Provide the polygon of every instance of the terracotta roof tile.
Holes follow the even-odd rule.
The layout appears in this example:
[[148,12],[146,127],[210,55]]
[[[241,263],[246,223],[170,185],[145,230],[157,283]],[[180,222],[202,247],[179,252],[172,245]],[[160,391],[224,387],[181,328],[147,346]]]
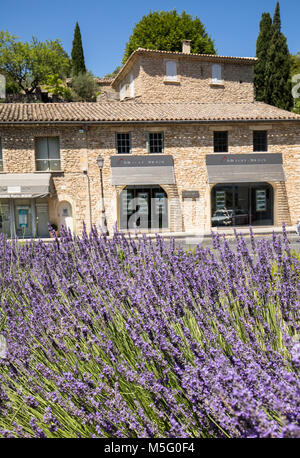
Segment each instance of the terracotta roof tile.
[[48,122],[52,123],[59,122],[110,122],[161,121],[165,122],[171,121],[246,121],[265,120],[269,121],[276,120],[295,120],[300,121],[300,115],[259,102],[245,103],[142,103],[128,101],[126,102],[100,103],[79,103],[17,104],[0,104],[0,123],[25,123],[29,122],[33,123]]

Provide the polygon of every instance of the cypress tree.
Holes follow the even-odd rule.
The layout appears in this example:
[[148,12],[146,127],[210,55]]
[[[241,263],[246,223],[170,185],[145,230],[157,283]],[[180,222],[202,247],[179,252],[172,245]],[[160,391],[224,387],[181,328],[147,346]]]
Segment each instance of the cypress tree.
[[80,74],[86,73],[86,69],[85,65],[83,49],[82,43],[81,34],[78,22],[76,22],[76,24],[74,32],[74,36],[73,40],[71,58],[72,56],[72,70],[73,76],[77,76]]
[[254,83],[256,96],[256,100],[260,101],[264,101],[265,84],[267,55],[270,44],[272,36],[272,19],[270,13],[263,13],[260,23],[260,31],[257,39],[256,46],[256,57],[259,59],[255,66],[254,71]]
[[267,103],[282,109],[288,110],[292,108],[293,104],[291,80],[291,60],[286,38],[281,32],[281,23],[279,2],[277,2],[272,27],[272,36],[267,56],[265,82],[264,101]]

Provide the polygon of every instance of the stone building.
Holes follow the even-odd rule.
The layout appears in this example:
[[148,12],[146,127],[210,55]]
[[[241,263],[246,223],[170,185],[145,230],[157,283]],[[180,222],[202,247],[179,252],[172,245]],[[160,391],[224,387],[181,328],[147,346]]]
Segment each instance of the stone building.
[[254,100],[253,69],[256,59],[224,56],[190,54],[189,42],[185,42],[182,53],[137,49],[112,81],[100,81],[105,90],[97,103],[0,104],[0,231],[9,235],[48,237],[48,222],[59,227],[63,224],[80,234],[84,220],[88,229],[94,224],[111,230],[115,224],[122,230],[177,232],[209,231],[211,227],[250,226],[280,226],[283,222],[293,226],[300,217],[300,116]]

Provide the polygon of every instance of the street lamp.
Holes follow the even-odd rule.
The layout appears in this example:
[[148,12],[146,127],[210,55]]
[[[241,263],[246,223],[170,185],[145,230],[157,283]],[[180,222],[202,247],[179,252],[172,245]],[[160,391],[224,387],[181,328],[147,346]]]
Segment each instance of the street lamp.
[[99,168],[100,174],[101,194],[101,228],[104,234],[109,235],[107,228],[105,213],[104,199],[103,180],[102,169],[103,171],[104,160],[100,154],[97,158],[97,164]]

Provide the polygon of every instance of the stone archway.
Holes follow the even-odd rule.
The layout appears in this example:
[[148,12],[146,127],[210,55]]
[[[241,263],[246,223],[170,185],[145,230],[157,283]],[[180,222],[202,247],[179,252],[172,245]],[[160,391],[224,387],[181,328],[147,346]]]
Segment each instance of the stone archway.
[[59,227],[64,226],[68,229],[70,229],[72,233],[74,229],[73,222],[73,213],[71,204],[67,201],[63,201],[58,203],[58,215]]

